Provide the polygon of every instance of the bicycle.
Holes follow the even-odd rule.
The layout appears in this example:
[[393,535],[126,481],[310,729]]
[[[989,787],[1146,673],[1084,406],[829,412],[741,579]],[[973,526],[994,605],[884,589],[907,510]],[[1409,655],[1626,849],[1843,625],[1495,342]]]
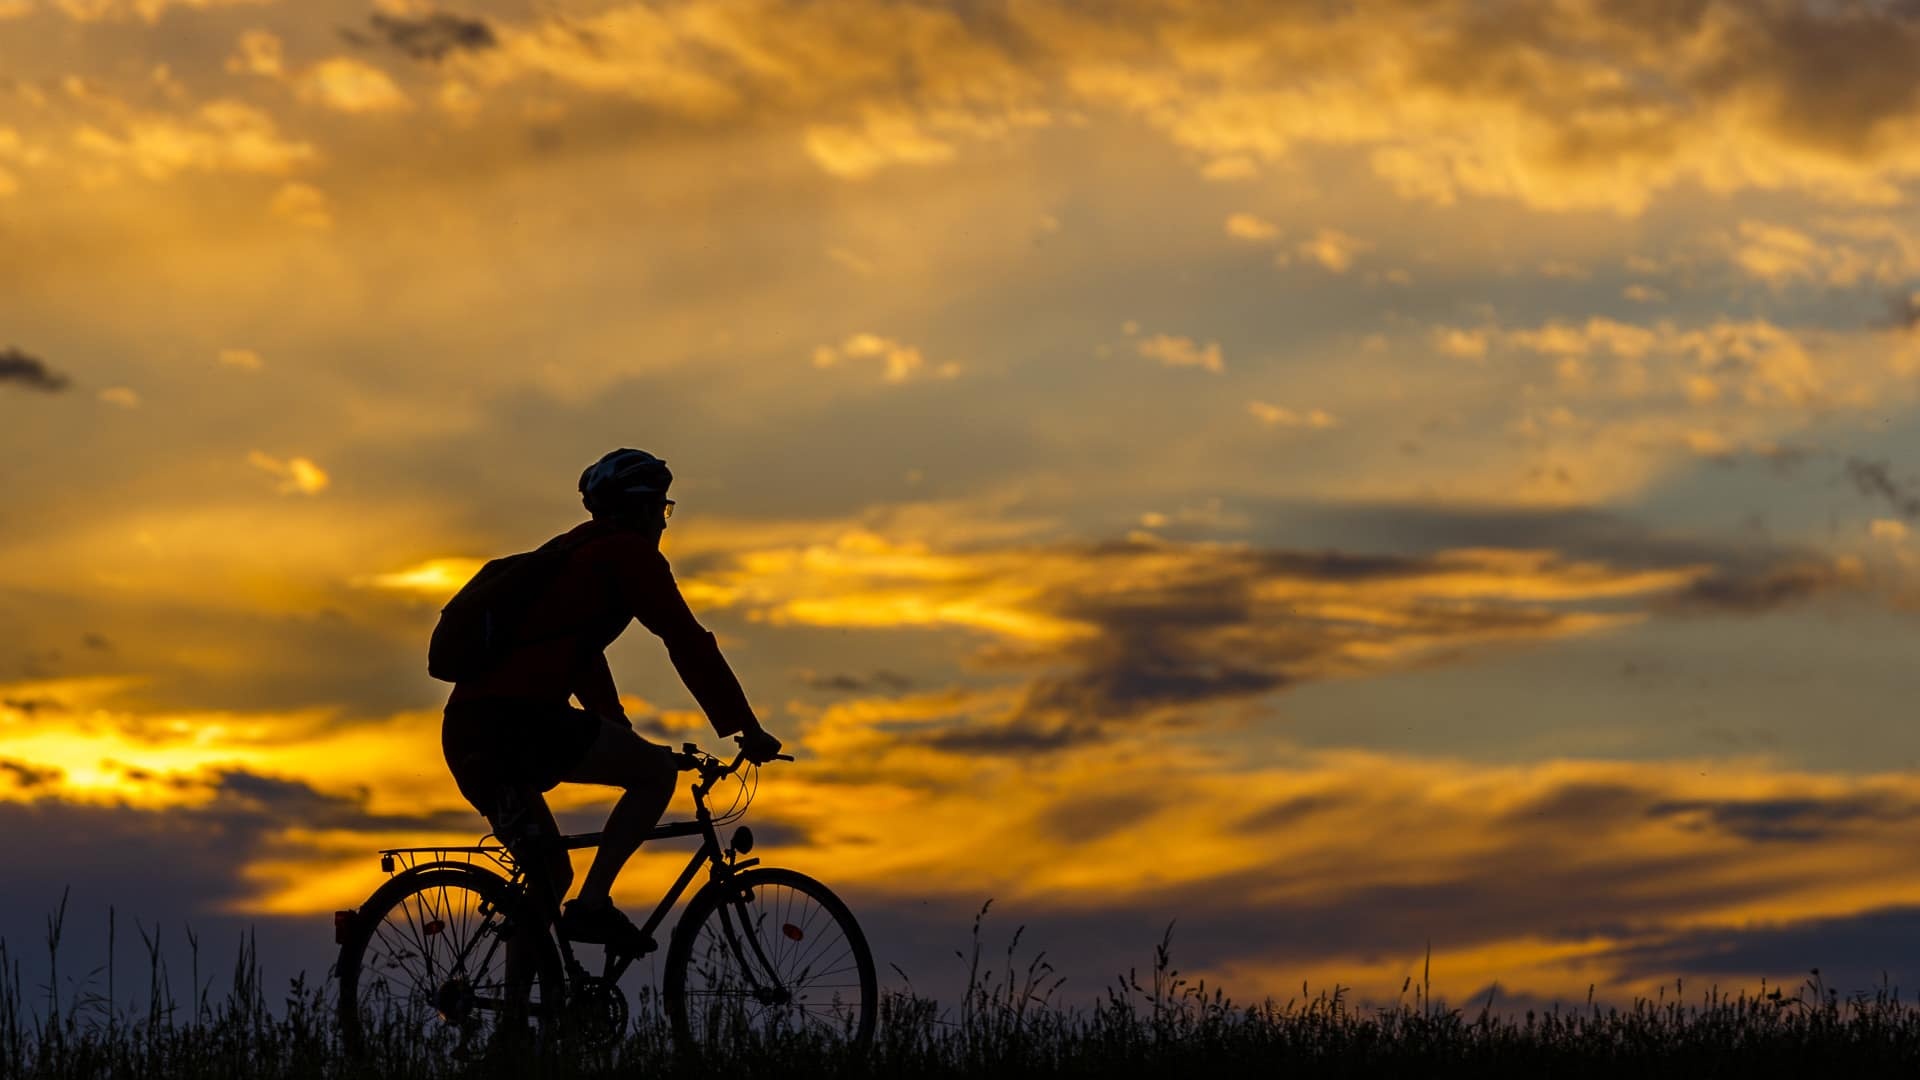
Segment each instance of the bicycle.
[[[560,927],[558,898],[515,857],[507,841],[490,834],[474,846],[383,849],[380,866],[391,876],[358,908],[335,913],[341,1034],[350,1053],[367,1049],[367,1021],[397,1026],[403,1036],[436,1041],[457,1056],[476,1056],[500,1040],[528,1036],[540,1047],[571,1039],[585,1045],[609,1046],[627,1031],[630,1010],[617,982],[635,960],[654,950],[653,935],[704,864],[710,879],[693,894],[668,940],[661,997],[678,1051],[703,1056],[747,1040],[803,1035],[843,1041],[857,1053],[868,1047],[874,1028],[877,994],[872,954],[852,913],[824,884],[794,871],[757,865],[751,829],[740,824],[723,849],[717,829],[742,817],[756,789],[745,777],[735,803],[716,817],[705,801],[716,783],[740,774],[744,752],[727,764],[687,742],[675,757],[682,771],[696,771],[694,820],[657,824],[647,840],[697,836],[702,843],[641,928],[649,946],[631,955],[608,949],[601,975],[590,975]],[[600,832],[559,837],[568,851],[598,846]],[[505,943],[524,936],[524,960],[516,961]]]

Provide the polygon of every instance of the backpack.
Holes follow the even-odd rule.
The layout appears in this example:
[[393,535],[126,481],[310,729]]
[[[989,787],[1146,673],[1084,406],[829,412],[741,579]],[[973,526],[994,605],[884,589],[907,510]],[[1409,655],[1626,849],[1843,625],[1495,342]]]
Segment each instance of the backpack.
[[449,601],[442,611],[429,643],[427,672],[435,679],[454,682],[475,678],[497,668],[517,642],[520,625],[535,598],[554,580],[572,550],[584,541],[556,536],[538,549],[489,560]]

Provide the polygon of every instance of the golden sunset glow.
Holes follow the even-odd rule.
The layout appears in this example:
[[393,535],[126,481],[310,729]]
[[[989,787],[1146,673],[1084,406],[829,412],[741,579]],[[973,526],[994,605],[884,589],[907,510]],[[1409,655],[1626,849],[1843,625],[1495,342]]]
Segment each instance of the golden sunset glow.
[[[1920,105],[1909,92],[1920,14],[1881,0],[1230,3],[1225,0],[790,3],[786,0],[0,0],[0,826],[42,851],[0,902],[0,938],[23,939],[70,883],[76,904],[312,934],[379,884],[378,847],[469,843],[486,829],[447,776],[425,646],[439,608],[490,558],[531,549],[581,520],[579,470],[615,446],[643,447],[671,462],[676,508],[662,543],[683,593],[797,763],[763,771],[751,815],[767,859],[828,880],[870,921],[880,959],[935,974],[988,896],[1090,994],[1178,922],[1182,967],[1250,1000],[1338,982],[1389,1002],[1430,950],[1436,990],[1529,1002],[1646,992],[1682,976],[1750,986],[1822,965],[1866,984],[1869,931],[1897,983],[1920,936],[1920,745],[1910,641],[1920,603]],[[630,716],[651,739],[718,745],[658,643],[636,625],[608,653]],[[685,856],[645,848],[615,896],[646,909]],[[596,829],[613,792],[567,785],[551,801],[568,829]]]

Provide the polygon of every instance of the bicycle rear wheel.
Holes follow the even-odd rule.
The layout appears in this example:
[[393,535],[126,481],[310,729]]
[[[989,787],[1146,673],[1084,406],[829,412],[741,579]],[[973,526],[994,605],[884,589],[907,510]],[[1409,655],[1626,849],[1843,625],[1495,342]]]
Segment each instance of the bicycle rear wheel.
[[[543,1046],[558,1029],[558,1016],[565,994],[558,951],[540,918],[528,917],[526,900],[498,875],[468,866],[433,866],[393,878],[377,890],[349,924],[338,963],[340,1021],[343,1040],[350,1054],[398,1053],[470,1061],[489,1055],[514,1054]],[[516,962],[510,966],[508,942],[515,942]]]
[[704,1057],[793,1037],[842,1043],[863,1051],[873,1036],[878,987],[870,949],[852,913],[828,888],[810,877],[785,869],[755,868],[707,885],[691,900],[675,932],[665,963],[663,998],[681,1052]]

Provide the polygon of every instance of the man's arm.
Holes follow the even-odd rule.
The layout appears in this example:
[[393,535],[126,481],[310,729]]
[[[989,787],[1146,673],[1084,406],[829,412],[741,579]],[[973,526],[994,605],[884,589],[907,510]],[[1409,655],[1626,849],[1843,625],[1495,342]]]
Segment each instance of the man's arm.
[[625,714],[604,653],[596,652],[583,664],[574,693],[583,709],[632,727]]
[[722,655],[713,635],[698,623],[678,589],[664,556],[650,547],[621,568],[620,579],[628,608],[647,629],[663,640],[676,671],[719,735],[728,736],[762,730],[734,673]]

